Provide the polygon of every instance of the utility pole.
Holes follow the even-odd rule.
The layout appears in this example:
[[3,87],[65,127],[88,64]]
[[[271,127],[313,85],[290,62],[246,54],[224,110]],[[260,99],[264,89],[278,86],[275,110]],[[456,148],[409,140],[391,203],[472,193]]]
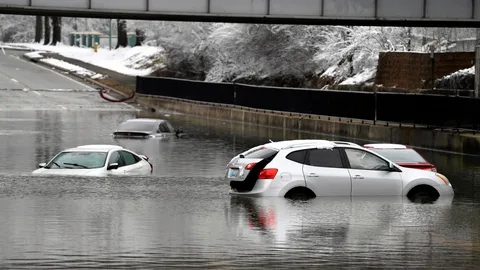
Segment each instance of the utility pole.
[[113,49],[112,48],[112,19],[110,19],[109,26],[109,50]]
[[475,80],[474,97],[477,98],[479,97],[480,79],[480,30],[478,27],[476,30],[476,37],[475,56]]
[[433,45],[431,45],[429,49],[430,49],[431,67],[431,86],[432,94],[435,87],[435,46]]

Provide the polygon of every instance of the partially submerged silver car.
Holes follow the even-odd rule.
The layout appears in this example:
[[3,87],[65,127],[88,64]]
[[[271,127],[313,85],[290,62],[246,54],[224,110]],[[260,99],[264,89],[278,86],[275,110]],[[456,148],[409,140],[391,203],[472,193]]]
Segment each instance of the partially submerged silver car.
[[168,120],[162,119],[158,119],[140,118],[138,119],[131,119],[124,122],[119,125],[117,129],[113,134],[114,137],[119,138],[136,138],[140,139],[160,137],[173,137],[171,136],[182,137],[183,131],[179,129],[175,129]]

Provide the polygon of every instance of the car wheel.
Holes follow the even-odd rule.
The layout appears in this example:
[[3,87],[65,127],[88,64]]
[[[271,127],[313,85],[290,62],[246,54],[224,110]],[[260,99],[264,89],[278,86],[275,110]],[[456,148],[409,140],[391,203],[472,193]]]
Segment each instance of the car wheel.
[[309,189],[308,188],[298,187],[299,188],[295,188],[287,192],[284,197],[289,199],[296,200],[308,200],[316,197],[315,193]]
[[407,195],[410,201],[414,202],[415,203],[432,203],[436,201],[439,197],[440,195],[436,189],[430,186],[426,185],[421,185],[413,188]]

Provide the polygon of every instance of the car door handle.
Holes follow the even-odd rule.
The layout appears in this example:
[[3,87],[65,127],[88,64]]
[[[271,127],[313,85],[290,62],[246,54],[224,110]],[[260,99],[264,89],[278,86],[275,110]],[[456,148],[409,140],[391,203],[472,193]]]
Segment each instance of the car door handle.
[[311,173],[307,176],[312,177],[318,177],[320,176],[314,173]]
[[352,178],[355,179],[364,179],[364,177],[360,175],[356,175]]

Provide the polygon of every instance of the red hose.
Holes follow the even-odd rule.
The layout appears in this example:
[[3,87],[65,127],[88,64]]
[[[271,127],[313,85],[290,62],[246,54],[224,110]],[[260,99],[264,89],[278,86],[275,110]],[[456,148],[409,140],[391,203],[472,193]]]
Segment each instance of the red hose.
[[135,91],[131,94],[133,95],[129,97],[123,99],[117,100],[112,99],[105,96],[104,93],[109,93],[110,91],[111,90],[106,90],[100,89],[99,92],[100,96],[105,100],[106,100],[110,102],[125,102],[130,100],[134,98],[136,94]]

